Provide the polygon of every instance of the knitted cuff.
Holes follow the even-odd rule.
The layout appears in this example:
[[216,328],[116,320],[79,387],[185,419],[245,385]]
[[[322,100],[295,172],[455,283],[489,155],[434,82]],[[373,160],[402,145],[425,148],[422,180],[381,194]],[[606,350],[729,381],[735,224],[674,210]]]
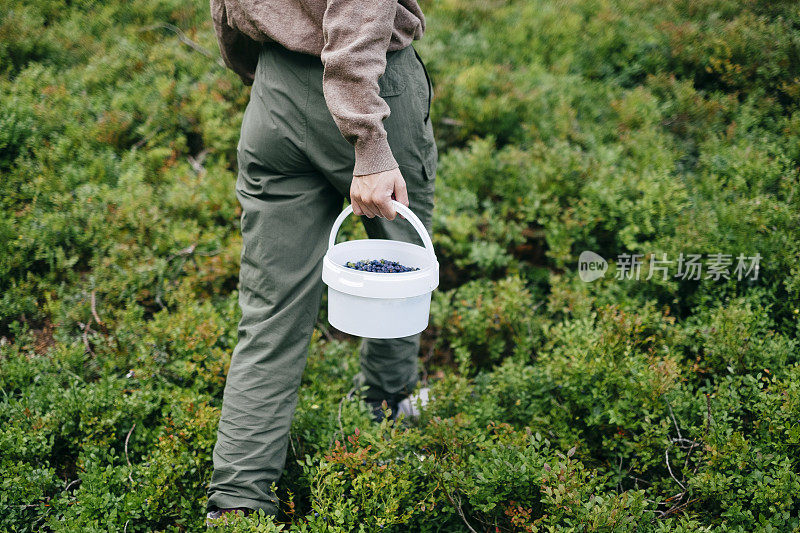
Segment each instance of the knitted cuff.
[[353,175],[358,176],[372,174],[400,167],[393,156],[386,137],[379,137],[368,139],[358,139],[355,144],[355,163]]

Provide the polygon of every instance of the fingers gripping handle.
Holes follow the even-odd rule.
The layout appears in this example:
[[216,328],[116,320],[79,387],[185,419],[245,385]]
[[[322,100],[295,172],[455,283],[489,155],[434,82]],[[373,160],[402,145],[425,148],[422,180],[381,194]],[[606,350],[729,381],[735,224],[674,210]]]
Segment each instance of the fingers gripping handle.
[[[395,200],[390,200],[398,213],[404,216],[409,223],[414,227],[421,239],[432,261],[436,263],[436,257],[432,242],[428,233],[420,219],[406,206]],[[340,214],[335,221],[332,228],[329,240],[329,249],[334,246],[339,229],[346,218],[353,212],[352,205],[348,205]]]

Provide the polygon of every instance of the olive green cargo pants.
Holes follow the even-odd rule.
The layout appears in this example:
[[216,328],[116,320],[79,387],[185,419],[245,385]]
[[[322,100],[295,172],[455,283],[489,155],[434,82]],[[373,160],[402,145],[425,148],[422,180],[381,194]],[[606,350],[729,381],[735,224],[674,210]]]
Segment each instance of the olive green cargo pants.
[[[217,441],[213,455],[214,469],[209,491],[208,509],[244,507],[277,513],[276,499],[269,486],[278,480],[285,466],[289,434],[310,340],[319,311],[324,285],[321,279],[321,264],[331,227],[349,195],[355,151],[338,130],[325,103],[322,86],[323,68],[319,58],[289,51],[276,44],[262,46],[248,105],[243,118],[238,149],[239,172],[235,190],[242,208],[241,226],[243,239],[241,258],[239,304],[242,310],[238,343],[233,353],[225,388]],[[430,232],[437,155],[429,115],[432,89],[424,67],[413,47],[387,53],[387,69],[379,81],[380,93],[392,111],[384,122],[390,146],[407,184],[410,206]],[[360,350],[361,371],[354,380],[367,386],[367,397],[395,397],[411,391],[416,384],[419,335],[391,340],[363,339]],[[421,243],[412,226],[398,216],[394,221],[361,217],[369,237]]]

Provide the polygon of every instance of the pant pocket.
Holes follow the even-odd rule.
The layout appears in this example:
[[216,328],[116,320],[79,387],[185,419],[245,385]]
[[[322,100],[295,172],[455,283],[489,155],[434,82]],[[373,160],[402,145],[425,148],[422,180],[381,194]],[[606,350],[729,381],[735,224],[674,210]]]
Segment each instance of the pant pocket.
[[423,163],[424,179],[427,181],[431,181],[435,180],[438,163],[438,151],[434,140],[432,141],[424,158],[423,159]]
[[391,54],[391,51],[387,57],[387,62],[384,73],[378,80],[379,88],[379,96],[383,98],[400,95],[405,90],[405,80],[401,73],[398,72],[394,64],[394,58]]
[[433,87],[431,79],[427,69],[424,62],[421,57],[413,46],[414,45],[410,45],[412,49],[417,60],[422,67],[423,72],[425,76],[425,83],[427,91],[426,100],[426,109],[427,109],[424,121],[428,122],[430,118],[430,111],[432,102],[433,94]]

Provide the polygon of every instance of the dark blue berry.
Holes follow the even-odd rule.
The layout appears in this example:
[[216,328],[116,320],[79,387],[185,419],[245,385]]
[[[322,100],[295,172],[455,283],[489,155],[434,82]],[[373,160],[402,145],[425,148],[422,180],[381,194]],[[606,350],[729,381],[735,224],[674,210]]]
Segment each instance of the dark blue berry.
[[409,267],[402,265],[395,261],[381,259],[379,260],[365,260],[354,262],[347,262],[344,266],[362,271],[382,273],[399,273],[419,270],[419,267]]

